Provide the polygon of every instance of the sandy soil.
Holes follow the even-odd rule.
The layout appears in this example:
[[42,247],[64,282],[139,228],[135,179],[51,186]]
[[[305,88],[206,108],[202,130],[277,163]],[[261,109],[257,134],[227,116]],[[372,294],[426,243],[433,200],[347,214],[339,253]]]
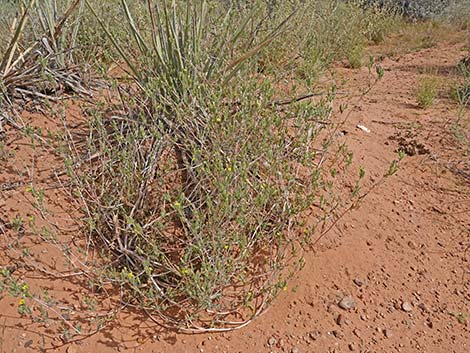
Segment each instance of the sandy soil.
[[[165,331],[143,316],[128,311],[119,313],[117,320],[98,333],[79,341],[65,344],[57,337],[58,324],[34,322],[17,314],[18,302],[6,294],[0,301],[0,353],[45,351],[72,352],[235,352],[337,352],[470,353],[470,188],[469,159],[463,159],[462,152],[454,142],[451,126],[457,115],[457,106],[446,94],[445,88],[435,105],[425,111],[417,106],[415,91],[419,81],[430,70],[440,78],[443,87],[454,79],[454,67],[464,54],[462,44],[441,43],[434,47],[382,60],[385,76],[364,98],[351,105],[352,113],[345,125],[343,138],[354,153],[357,166],[365,166],[368,186],[378,181],[397,154],[397,149],[404,148],[408,153],[396,175],[372,190],[360,207],[350,212],[306,256],[306,266],[266,313],[248,326],[238,331],[219,334],[183,335]],[[33,214],[31,193],[24,190],[33,177],[37,187],[47,187],[46,201],[50,212],[64,230],[62,237],[77,246],[77,230],[69,216],[74,210],[73,199],[62,192],[58,178],[51,177],[51,172],[61,172],[61,165],[47,153],[47,147],[32,146],[30,140],[10,128],[7,132],[4,150],[16,157],[0,160],[0,225],[5,231],[5,223],[18,214],[26,220]],[[32,289],[47,288],[66,304],[60,308],[61,315],[73,315],[92,306],[85,301],[87,283],[77,282],[74,276],[55,279],[31,263],[52,262],[57,269],[68,269],[60,255],[61,251],[26,233],[15,237],[6,231],[1,239],[2,249],[1,266],[9,266],[16,276],[25,279]],[[369,80],[368,68],[353,70],[338,66],[334,71],[335,79],[347,78],[345,90],[353,93],[365,89]],[[57,130],[57,122],[39,113],[25,117],[35,126]],[[13,241],[28,247],[28,256],[7,246]],[[66,122],[79,121],[75,108],[66,112]],[[367,126],[369,133],[357,128],[358,123]],[[102,308],[113,304],[103,301]],[[38,216],[37,227],[43,224]],[[372,48],[377,54],[381,48]]]

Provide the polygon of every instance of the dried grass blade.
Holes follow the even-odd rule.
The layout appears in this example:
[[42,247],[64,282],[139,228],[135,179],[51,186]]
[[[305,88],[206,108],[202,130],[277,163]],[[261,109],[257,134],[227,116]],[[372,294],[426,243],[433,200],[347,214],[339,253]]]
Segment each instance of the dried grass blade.
[[10,63],[17,48],[18,43],[22,33],[23,33],[24,27],[29,16],[29,13],[37,0],[30,0],[29,5],[25,8],[20,21],[15,31],[14,35],[9,44],[6,51],[0,64],[0,73],[3,77],[7,74],[10,68],[9,63]]

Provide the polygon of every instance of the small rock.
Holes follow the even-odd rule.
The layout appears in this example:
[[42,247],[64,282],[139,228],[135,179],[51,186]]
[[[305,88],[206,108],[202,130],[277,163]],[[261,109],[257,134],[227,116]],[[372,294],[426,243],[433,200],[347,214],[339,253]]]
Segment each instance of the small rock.
[[31,340],[29,340],[24,343],[24,347],[26,348],[30,347],[33,343],[33,340],[29,339]]
[[357,328],[353,330],[353,334],[359,338],[361,338],[361,334],[359,330]]
[[66,352],[69,353],[77,353],[77,349],[74,345],[70,345],[67,349]]
[[412,305],[408,302],[406,301],[404,302],[403,302],[401,307],[403,311],[407,312],[411,312],[413,309]]
[[339,326],[343,326],[345,323],[345,319],[343,315],[341,314],[339,315],[338,316],[336,320],[336,322]]
[[418,308],[425,312],[427,311],[426,305],[424,303],[420,303],[418,306]]
[[316,340],[319,338],[320,338],[321,334],[320,331],[313,331],[309,333],[309,337],[313,340],[315,341]]
[[392,337],[393,335],[390,329],[384,329],[383,332],[385,337],[388,338]]
[[348,346],[349,350],[351,351],[355,351],[355,349],[356,349],[354,344],[352,343],[351,342]]
[[271,346],[273,346],[277,344],[277,339],[274,337],[270,337],[268,341],[268,345]]
[[335,330],[331,332],[333,336],[339,339],[340,339],[344,338],[344,334],[340,331]]
[[353,280],[353,283],[359,287],[362,287],[364,283],[359,279],[358,280],[357,278]]
[[359,124],[358,123],[357,128],[367,133],[370,133],[370,129],[363,125]]
[[291,353],[299,353],[299,349],[297,347],[293,347],[295,348],[292,348]]
[[346,310],[354,309],[355,307],[355,303],[354,299],[350,296],[345,296],[338,304],[338,306],[343,309]]

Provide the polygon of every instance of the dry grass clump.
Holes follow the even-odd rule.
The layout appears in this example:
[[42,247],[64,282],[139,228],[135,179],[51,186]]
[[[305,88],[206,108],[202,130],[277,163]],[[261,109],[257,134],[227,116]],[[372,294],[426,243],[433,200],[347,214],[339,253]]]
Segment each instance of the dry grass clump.
[[438,88],[439,88],[437,79],[433,77],[424,77],[419,83],[416,93],[416,97],[418,105],[420,108],[424,109],[428,108],[433,105],[438,95]]
[[84,87],[84,75],[83,66],[75,64],[71,50],[76,46],[76,35],[80,25],[80,0],[62,2],[60,7],[55,1],[38,2],[31,0],[23,5],[19,4],[16,16],[10,19],[9,24],[10,31],[6,43],[0,50],[0,84],[1,92],[0,103],[11,105],[14,100],[28,98],[54,101],[66,93],[89,94],[88,90]]

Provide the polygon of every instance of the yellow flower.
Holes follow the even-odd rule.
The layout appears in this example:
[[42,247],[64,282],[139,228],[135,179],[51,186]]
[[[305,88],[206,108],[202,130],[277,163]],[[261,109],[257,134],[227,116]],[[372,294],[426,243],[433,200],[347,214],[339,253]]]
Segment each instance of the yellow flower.
[[25,283],[22,287],[22,291],[25,292],[27,292],[29,288],[27,284]]
[[25,299],[23,298],[19,300],[18,305],[21,306],[25,305]]
[[182,268],[181,271],[182,274],[185,275],[189,273],[189,270],[186,268]]
[[179,208],[181,206],[180,202],[176,201],[175,200],[174,205],[175,208]]
[[230,167],[227,167],[227,171],[232,172],[232,167],[228,166]]
[[282,289],[283,291],[287,291],[288,288],[287,285],[284,285]]
[[228,245],[225,245],[224,248],[225,249],[227,250],[229,247]]
[[222,120],[220,117],[217,117],[216,120],[216,122],[220,123]]
[[132,280],[135,276],[134,277],[133,273],[129,272],[127,275],[128,278]]

